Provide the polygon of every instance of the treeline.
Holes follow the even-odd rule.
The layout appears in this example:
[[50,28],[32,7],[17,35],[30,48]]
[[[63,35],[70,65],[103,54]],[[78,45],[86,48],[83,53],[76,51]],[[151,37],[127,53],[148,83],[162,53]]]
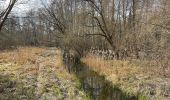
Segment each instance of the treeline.
[[1,44],[0,45],[1,48],[6,46],[21,45],[37,45],[56,46],[60,47],[64,49],[72,49],[76,51],[82,56],[89,50],[92,48],[103,49],[108,49],[112,50],[118,54],[125,51],[128,56],[136,55],[136,58],[139,58],[140,54],[154,56],[150,58],[154,58],[157,56],[162,56],[162,58],[167,58],[169,53],[170,40],[170,10],[170,0],[50,0],[50,4],[44,4],[42,3],[44,7],[37,10],[30,10],[24,17],[13,15],[8,16],[1,30],[0,39]]

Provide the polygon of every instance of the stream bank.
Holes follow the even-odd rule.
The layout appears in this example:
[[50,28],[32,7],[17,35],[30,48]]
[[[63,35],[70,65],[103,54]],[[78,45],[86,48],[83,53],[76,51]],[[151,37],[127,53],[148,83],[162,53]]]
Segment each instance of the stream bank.
[[68,71],[72,74],[75,74],[79,80],[81,84],[81,88],[86,92],[91,100],[138,100],[138,97],[134,95],[132,95],[122,91],[117,85],[113,85],[112,83],[105,79],[105,77],[90,69],[91,68],[82,63],[81,62],[76,64],[72,62],[69,60],[65,60],[64,62],[66,66],[65,66]]

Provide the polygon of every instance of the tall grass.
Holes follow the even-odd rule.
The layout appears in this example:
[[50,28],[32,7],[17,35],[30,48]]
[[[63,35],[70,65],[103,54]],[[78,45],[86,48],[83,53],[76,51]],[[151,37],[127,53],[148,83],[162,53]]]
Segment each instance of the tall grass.
[[0,52],[0,62],[11,62],[22,65],[23,64],[27,63],[29,61],[33,63],[34,63],[35,59],[36,59],[35,56],[37,54],[39,54],[45,50],[43,48],[31,47],[20,47],[12,51],[4,51]]
[[137,73],[137,71],[141,68],[137,66],[136,65],[129,62],[129,61],[113,60],[105,60],[102,58],[97,56],[93,56],[93,57],[90,55],[87,56],[81,60],[95,71],[99,72],[101,74],[106,76],[106,78],[107,78],[113,82],[115,83],[119,81],[120,79],[121,78],[125,76],[131,75]]

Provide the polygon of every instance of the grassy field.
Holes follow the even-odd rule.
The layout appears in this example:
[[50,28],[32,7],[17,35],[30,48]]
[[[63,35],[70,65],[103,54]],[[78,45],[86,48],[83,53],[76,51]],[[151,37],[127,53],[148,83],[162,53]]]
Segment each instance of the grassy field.
[[62,99],[71,100],[82,100],[87,99],[87,97],[84,92],[79,89],[79,82],[74,75],[70,75],[65,69],[63,64],[62,63],[61,55],[59,50],[55,48],[47,48],[27,47],[22,47],[14,50],[2,51],[0,53],[0,100],[58,100]]

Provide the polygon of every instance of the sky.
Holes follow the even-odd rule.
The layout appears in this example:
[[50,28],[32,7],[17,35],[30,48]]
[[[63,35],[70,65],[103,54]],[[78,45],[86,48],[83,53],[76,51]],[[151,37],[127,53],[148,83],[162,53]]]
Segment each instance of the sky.
[[[18,0],[18,1],[14,7],[12,11],[13,14],[20,16],[24,16],[26,12],[27,12],[31,9],[32,9],[36,10],[37,8],[42,7],[42,5],[41,0]],[[10,0],[3,0],[3,3],[2,0],[0,0],[1,1],[0,4],[0,8],[6,8],[9,3]],[[48,0],[43,0],[43,2],[46,2]]]

